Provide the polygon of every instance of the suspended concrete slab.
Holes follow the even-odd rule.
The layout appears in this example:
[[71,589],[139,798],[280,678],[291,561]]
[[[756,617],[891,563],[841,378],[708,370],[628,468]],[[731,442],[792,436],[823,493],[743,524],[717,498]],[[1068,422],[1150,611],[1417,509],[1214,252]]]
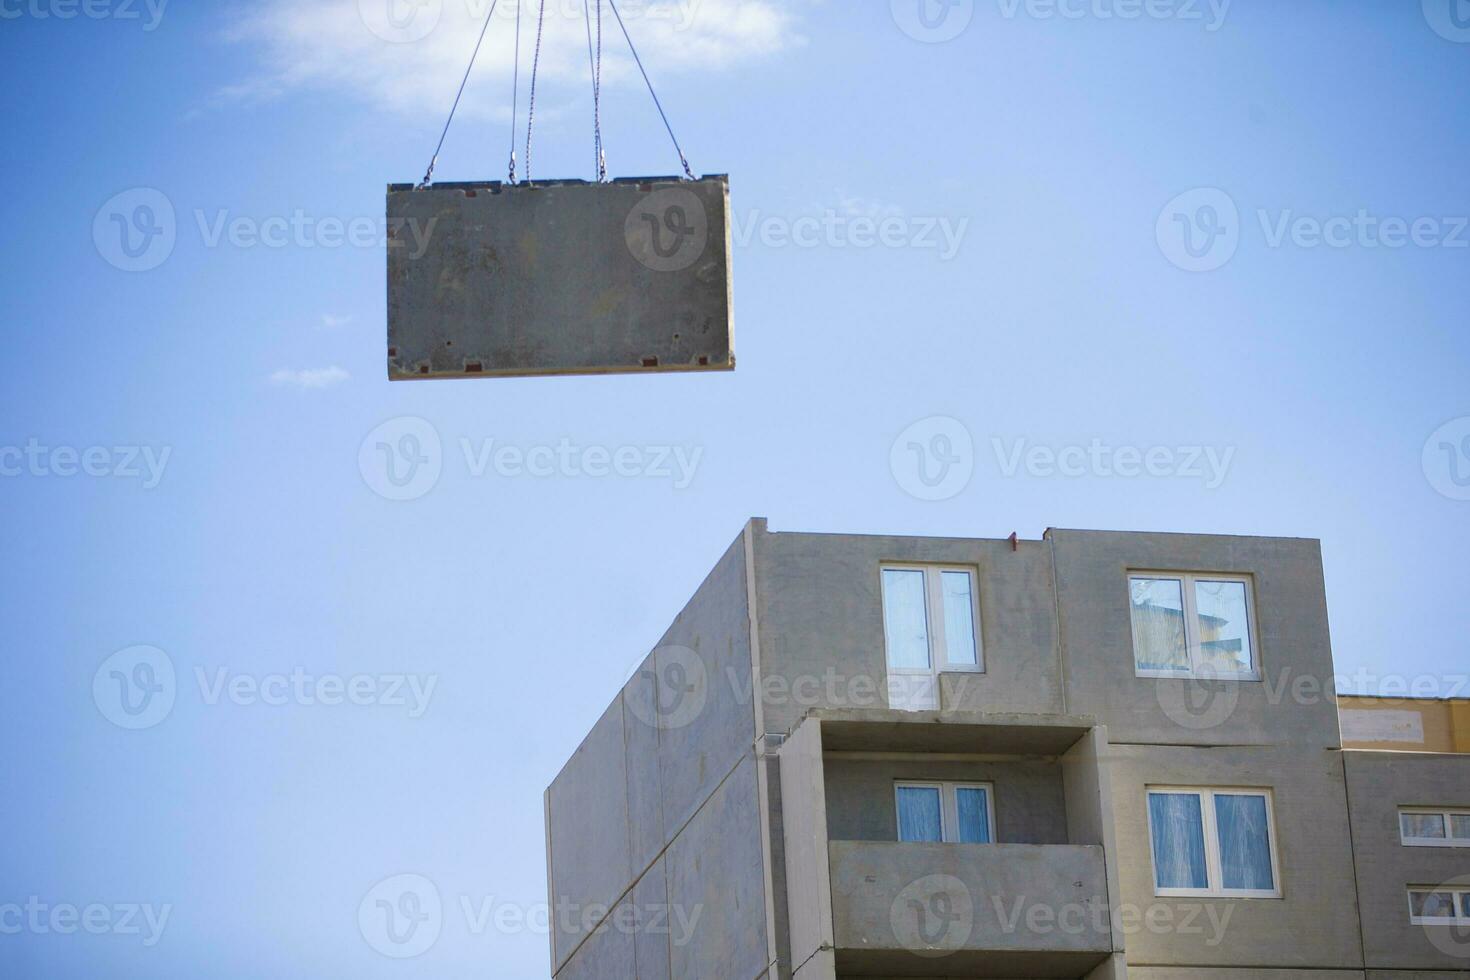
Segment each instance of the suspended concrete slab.
[[557,181],[434,184],[422,190],[406,183],[388,186],[388,373],[391,380],[476,377],[731,370],[735,367],[732,323],[728,176],[718,175],[691,181],[669,178],[633,178],[604,183]]

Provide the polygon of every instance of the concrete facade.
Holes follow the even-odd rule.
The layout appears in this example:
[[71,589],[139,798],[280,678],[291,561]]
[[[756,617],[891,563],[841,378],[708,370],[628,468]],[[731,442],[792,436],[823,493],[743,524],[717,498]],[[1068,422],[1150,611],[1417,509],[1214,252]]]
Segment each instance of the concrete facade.
[[[1470,927],[1410,924],[1408,889],[1470,882],[1470,847],[1405,847],[1397,829],[1401,806],[1470,811],[1470,755],[1343,751],[1319,545],[1314,540],[1051,530],[1039,541],[775,533],[753,519],[548,793],[551,904],[607,906],[607,916],[553,929],[553,976],[624,978],[1049,977],[1238,980],[1470,980]],[[1221,575],[1246,584],[1253,672],[1245,678],[1141,676],[1135,665],[1129,574]],[[1157,888],[1149,791],[1244,793],[1266,801],[1273,888],[1240,895]],[[882,569],[888,565],[970,571],[982,664],[935,669],[935,705],[900,700],[886,650]],[[985,786],[994,815],[989,844],[899,841],[895,784]],[[697,927],[653,931],[639,917],[665,904]]]
[[388,373],[390,380],[475,377],[730,370],[734,368],[730,259],[729,184],[725,175],[687,181],[674,178],[631,178],[602,183],[567,181],[452,183],[429,186],[391,185],[388,189]]

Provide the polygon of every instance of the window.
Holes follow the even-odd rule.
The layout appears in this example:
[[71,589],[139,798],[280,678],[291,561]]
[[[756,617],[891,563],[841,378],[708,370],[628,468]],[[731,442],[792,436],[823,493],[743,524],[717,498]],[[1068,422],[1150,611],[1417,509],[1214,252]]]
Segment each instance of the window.
[[1443,810],[1423,808],[1405,809],[1399,811],[1400,830],[1402,843],[1411,846],[1433,846],[1470,847],[1470,810]]
[[1194,676],[1259,679],[1255,650],[1250,580],[1243,576],[1164,573],[1136,573],[1129,575],[1130,601],[1136,672],[1141,676]]
[[885,566],[882,570],[882,588],[888,661],[891,669],[926,673],[936,670],[980,670],[983,666],[975,598],[975,574],[969,569],[915,566]]
[[1445,925],[1470,926],[1470,889],[1461,888],[1423,887],[1408,890],[1411,924],[1424,925]]
[[1263,790],[1187,789],[1150,789],[1147,793],[1156,894],[1163,897],[1184,895],[1277,898],[1281,895],[1274,842],[1274,826],[1270,792]]
[[895,784],[898,839],[902,842],[992,843],[994,822],[992,787],[988,784],[973,784],[942,782],[900,782]]

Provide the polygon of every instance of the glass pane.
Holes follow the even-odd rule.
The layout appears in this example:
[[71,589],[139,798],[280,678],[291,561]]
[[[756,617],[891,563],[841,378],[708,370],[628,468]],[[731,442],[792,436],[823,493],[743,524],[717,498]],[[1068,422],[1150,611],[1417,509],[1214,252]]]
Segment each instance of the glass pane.
[[1470,814],[1454,814],[1452,817],[1452,825],[1453,837],[1463,840],[1470,840]]
[[923,571],[887,569],[883,571],[883,595],[888,658],[890,666],[898,668],[929,669],[929,640],[925,596],[924,575]]
[[958,665],[978,665],[977,647],[974,626],[975,621],[972,592],[972,576],[967,572],[946,572],[941,573],[942,585],[946,651],[948,663]]
[[1400,813],[1402,833],[1405,838],[1434,839],[1444,839],[1446,835],[1445,830],[1444,815],[1435,813]]
[[1460,894],[1460,917],[1470,919],[1470,892],[1465,892]]
[[1240,673],[1253,671],[1253,657],[1248,618],[1246,584],[1239,582],[1197,581],[1196,586],[1196,599],[1199,621],[1199,633],[1203,665],[1222,673]]
[[1208,881],[1200,797],[1195,794],[1149,793],[1150,820],[1155,860],[1156,885],[1160,888],[1207,889]]
[[988,793],[984,788],[962,788],[956,789],[959,826],[959,842],[964,843],[992,843],[987,801]]
[[1275,888],[1271,860],[1266,797],[1257,795],[1232,795],[1215,796],[1215,812],[1219,839],[1223,888],[1268,891]]
[[1140,669],[1189,671],[1189,660],[1184,631],[1182,584],[1180,580],[1132,578],[1130,582],[1131,608],[1136,665]]
[[940,790],[936,787],[899,787],[897,792],[899,840],[907,842],[942,842],[941,799]]
[[1444,892],[1411,892],[1410,897],[1412,914],[1416,917],[1436,917],[1453,918],[1453,909],[1452,894]]

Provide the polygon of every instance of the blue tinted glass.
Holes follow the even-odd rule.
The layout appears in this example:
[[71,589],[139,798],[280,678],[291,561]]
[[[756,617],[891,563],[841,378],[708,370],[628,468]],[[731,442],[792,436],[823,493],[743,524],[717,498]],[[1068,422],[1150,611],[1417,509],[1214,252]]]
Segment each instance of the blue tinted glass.
[[1220,845],[1221,867],[1224,888],[1269,891],[1275,887],[1271,860],[1266,798],[1259,795],[1216,795],[1215,800],[1216,819]]
[[946,650],[948,664],[978,666],[978,654],[974,626],[975,621],[971,573],[946,571],[941,574]]
[[982,788],[960,788],[956,790],[959,826],[959,842],[964,843],[991,843],[992,839],[988,808],[988,792]]
[[909,842],[938,842],[942,840],[940,789],[931,787],[899,787],[897,791],[899,841]]
[[1208,881],[1200,797],[1195,794],[1151,793],[1149,797],[1150,819],[1155,861],[1156,884],[1158,888],[1181,889],[1207,889]]

